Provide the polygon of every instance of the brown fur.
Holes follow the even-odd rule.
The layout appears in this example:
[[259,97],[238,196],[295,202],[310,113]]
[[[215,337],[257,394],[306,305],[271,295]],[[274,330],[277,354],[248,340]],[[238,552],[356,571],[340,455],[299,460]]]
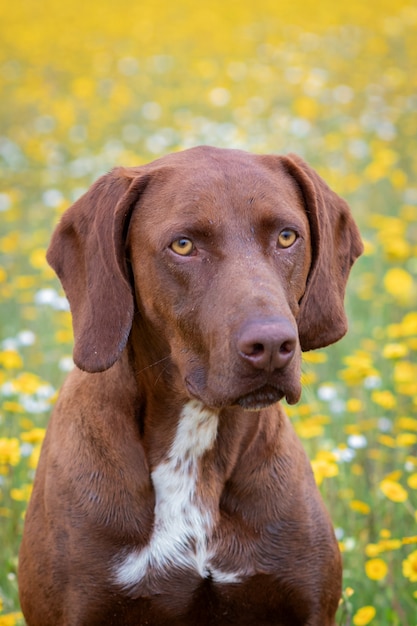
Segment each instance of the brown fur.
[[[334,534],[301,445],[278,401],[284,396],[293,404],[300,398],[300,351],[322,347],[340,339],[346,331],[343,296],[350,267],[363,248],[347,206],[299,156],[257,156],[238,151],[201,147],[168,156],[139,168],[118,168],[102,178],[65,213],[52,239],[47,258],[60,277],[72,308],[75,340],[74,359],[77,366],[65,382],[49,425],[28,510],[20,556],[19,579],[22,608],[29,626],[137,626],[141,625],[332,626],[341,591],[341,561]],[[216,442],[200,459],[198,494],[216,521],[213,536],[207,539],[214,550],[214,565],[228,572],[250,568],[253,574],[236,583],[222,583],[176,567],[127,592],[113,583],[112,567],[121,553],[148,545],[153,532],[155,496],[150,472],[165,459],[174,437],[181,409],[193,397],[220,415]],[[197,252],[186,257],[176,255],[169,245],[181,236],[194,240]],[[299,235],[293,247],[277,248],[278,233],[284,228],[296,229]]]

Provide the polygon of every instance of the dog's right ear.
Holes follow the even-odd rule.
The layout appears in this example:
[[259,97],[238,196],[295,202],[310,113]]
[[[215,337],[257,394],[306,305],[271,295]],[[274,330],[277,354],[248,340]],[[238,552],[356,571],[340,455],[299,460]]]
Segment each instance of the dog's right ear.
[[77,201],[65,212],[53,235],[47,254],[48,261],[59,277],[69,301],[72,314],[75,344],[74,349],[74,361],[79,368],[88,372],[98,372],[106,370],[116,362],[127,343],[132,324],[134,309],[134,297],[127,267],[125,248],[126,235],[132,210],[148,181],[148,176],[137,171],[134,176],[127,170],[119,168],[102,177]]

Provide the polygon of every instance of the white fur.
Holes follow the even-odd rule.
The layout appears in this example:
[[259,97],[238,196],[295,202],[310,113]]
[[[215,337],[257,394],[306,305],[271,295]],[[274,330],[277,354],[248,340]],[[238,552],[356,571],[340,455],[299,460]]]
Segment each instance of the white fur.
[[[196,571],[203,577],[209,575],[209,563],[208,540],[211,536],[214,522],[213,509],[209,503],[201,501],[196,489],[200,475],[200,464],[202,456],[213,447],[217,435],[218,421],[218,414],[205,408],[202,404],[196,401],[190,401],[183,408],[175,436],[167,457],[151,474],[156,497],[154,529],[149,543],[143,550],[133,550],[117,568],[116,581],[125,588],[138,584],[148,576],[169,570],[173,567],[181,567]],[[236,576],[219,573],[220,578],[230,576],[235,583]]]

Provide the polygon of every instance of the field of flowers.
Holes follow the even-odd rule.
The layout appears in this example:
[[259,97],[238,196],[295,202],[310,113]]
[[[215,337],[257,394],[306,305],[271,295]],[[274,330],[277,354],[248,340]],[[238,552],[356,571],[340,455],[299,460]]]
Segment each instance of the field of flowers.
[[44,256],[50,235],[62,211],[99,175],[117,164],[138,165],[165,153],[203,143],[262,152],[297,152],[308,160],[340,195],[348,199],[365,240],[366,252],[353,269],[347,296],[351,332],[336,346],[304,356],[304,398],[289,412],[308,452],[334,524],[344,558],[344,595],[338,616],[339,625],[417,626],[417,6],[409,0],[356,0],[338,4],[328,0],[210,0],[200,4],[191,0],[91,1],[18,0],[0,4],[0,171],[0,626],[23,624],[17,597],[17,556],[23,520],[48,416],[65,373],[71,368],[72,332],[67,302]]

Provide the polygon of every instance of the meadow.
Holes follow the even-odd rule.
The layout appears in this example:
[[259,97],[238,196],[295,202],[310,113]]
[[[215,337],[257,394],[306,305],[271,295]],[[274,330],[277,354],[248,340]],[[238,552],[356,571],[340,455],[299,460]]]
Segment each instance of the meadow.
[[0,626],[23,625],[17,594],[18,549],[25,511],[48,418],[62,380],[72,367],[72,327],[67,301],[44,256],[50,235],[61,214],[98,176],[116,165],[139,165],[171,151],[201,144],[241,148],[255,152],[298,153],[315,167],[335,191],[348,200],[365,242],[365,253],[353,268],[345,300],[351,326],[348,335],[332,348],[304,354],[302,402],[287,409],[311,459],[315,475],[332,518],[344,559],[344,591],[338,615],[339,625],[417,626],[417,6],[409,0],[353,1],[339,4],[326,0],[239,0],[181,0],[101,1],[58,3],[51,0],[16,0],[0,6],[0,389]]

